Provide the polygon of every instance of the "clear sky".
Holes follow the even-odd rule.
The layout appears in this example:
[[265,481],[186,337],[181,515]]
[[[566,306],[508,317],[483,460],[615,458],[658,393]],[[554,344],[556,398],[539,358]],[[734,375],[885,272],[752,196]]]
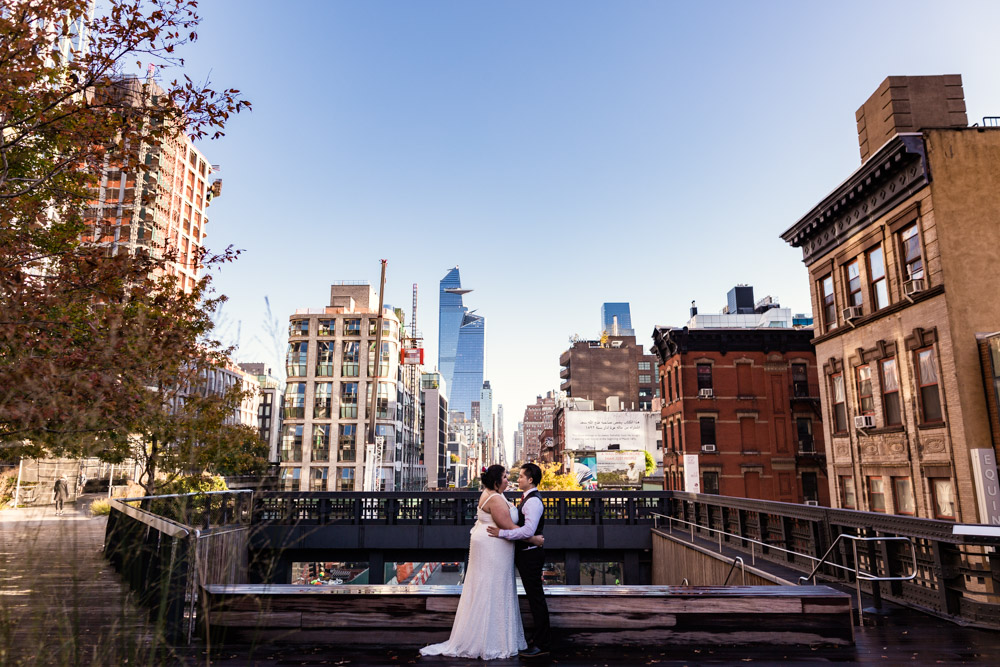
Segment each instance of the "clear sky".
[[242,90],[255,108],[231,122],[226,138],[200,146],[210,161],[222,165],[223,193],[210,209],[209,247],[237,246],[245,253],[218,276],[216,286],[229,297],[221,327],[234,342],[239,329],[240,360],[281,363],[261,340],[265,295],[284,330],[294,308],[327,306],[330,281],[365,278],[377,286],[380,257],[389,259],[386,301],[410,311],[411,285],[420,284],[419,320],[430,365],[436,362],[438,282],[450,267],[460,265],[468,305],[487,318],[487,376],[505,410],[505,441],[535,395],[558,387],[558,358],[572,334],[596,338],[602,301],[628,301],[639,340],[648,348],[654,324],[683,325],[693,298],[703,312],[718,312],[734,283],[753,283],[758,298],[771,293],[796,312],[810,310],[808,284],[799,253],[777,237],[860,165],[854,113],[887,75],[963,74],[970,123],[1000,112],[999,2],[474,2],[459,1],[269,2],[246,0],[203,0],[200,40],[185,52],[189,74]]

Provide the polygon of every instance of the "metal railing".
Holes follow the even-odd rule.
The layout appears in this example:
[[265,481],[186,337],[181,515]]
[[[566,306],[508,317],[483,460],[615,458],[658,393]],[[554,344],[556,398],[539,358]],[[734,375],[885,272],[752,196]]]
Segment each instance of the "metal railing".
[[[843,569],[847,569],[837,564],[828,562],[829,557],[842,539],[851,540],[855,566],[854,571],[855,585],[858,603],[859,624],[863,624],[863,608],[861,586],[861,580],[873,582],[908,581],[915,579],[918,572],[916,554],[912,540],[906,537],[892,536],[866,537],[858,537],[842,533],[838,535],[827,551],[807,576],[799,577],[799,583],[807,582],[811,579],[815,586],[817,571],[825,564]],[[877,576],[861,570],[858,557],[857,542],[888,542],[890,541],[903,541],[909,546],[912,562],[911,574],[904,576],[896,577],[890,576]]]
[[746,574],[745,563],[742,557],[737,556],[733,560],[731,567],[724,580],[722,585],[724,586],[728,585],[729,580],[738,563],[742,574],[742,585],[746,586]]

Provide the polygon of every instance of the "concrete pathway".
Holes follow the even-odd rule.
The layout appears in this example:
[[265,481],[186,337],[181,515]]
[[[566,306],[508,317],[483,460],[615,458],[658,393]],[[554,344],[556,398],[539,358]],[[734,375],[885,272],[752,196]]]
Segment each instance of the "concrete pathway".
[[127,586],[108,565],[102,555],[106,517],[90,518],[88,495],[67,506],[63,516],[56,516],[53,506],[0,511],[0,665],[81,665],[106,664],[147,664],[156,644],[144,612],[132,603]]

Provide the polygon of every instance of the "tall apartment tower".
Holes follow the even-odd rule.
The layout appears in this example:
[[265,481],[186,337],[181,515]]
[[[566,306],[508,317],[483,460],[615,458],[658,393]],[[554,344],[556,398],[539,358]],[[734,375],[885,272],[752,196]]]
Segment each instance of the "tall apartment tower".
[[520,458],[522,462],[539,460],[541,455],[541,437],[546,430],[551,431],[553,422],[553,413],[556,407],[557,392],[550,391],[544,396],[537,396],[535,404],[526,407],[521,428],[522,445]]
[[464,306],[462,297],[472,290],[462,288],[459,270],[456,265],[440,282],[439,297],[439,358],[438,367],[447,386],[450,410],[464,413],[467,418],[471,418],[473,401],[479,401],[484,375],[486,319],[472,312]]
[[290,317],[289,340],[286,363],[287,377],[284,400],[280,472],[282,488],[290,490],[361,490],[371,391],[376,384],[376,434],[386,437],[382,465],[378,473],[382,488],[393,491],[397,445],[402,445],[402,429],[397,429],[397,405],[401,408],[397,388],[406,386],[399,380],[400,321],[390,307],[383,308],[382,347],[378,372],[375,367],[378,308],[374,290],[366,282],[344,281],[332,285],[330,306],[319,309],[301,309]]
[[789,245],[800,249],[808,271],[816,323],[815,339],[824,429],[829,448],[830,494],[838,507],[972,523],[991,523],[982,504],[991,472],[977,464],[985,458],[995,462],[977,335],[1000,330],[1000,281],[996,249],[1000,244],[1000,127],[967,126],[961,76],[889,76],[855,114],[862,165],[781,236]]
[[635,332],[632,327],[630,311],[630,304],[627,302],[607,302],[602,304],[601,311],[601,331],[609,335],[622,336],[635,336]]
[[[140,174],[120,165],[107,162],[103,165],[97,189],[84,214],[88,227],[83,240],[107,247],[110,254],[143,250],[159,257],[169,246],[177,257],[166,265],[166,274],[176,276],[180,288],[190,292],[199,276],[198,250],[203,247],[208,223],[207,209],[212,200],[221,194],[222,179],[213,179],[214,168],[183,132],[178,132],[158,146],[143,145],[140,158],[149,168]],[[165,95],[154,79],[129,76],[122,79],[118,93],[130,99],[140,99]]]
[[438,372],[421,374],[421,441],[423,454],[422,459],[426,474],[426,487],[432,490],[447,488],[449,415],[446,389],[442,375]]

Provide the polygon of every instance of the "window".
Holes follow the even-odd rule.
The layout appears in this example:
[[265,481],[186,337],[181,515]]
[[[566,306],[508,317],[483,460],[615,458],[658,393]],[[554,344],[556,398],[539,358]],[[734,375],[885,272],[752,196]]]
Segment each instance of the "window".
[[820,279],[820,292],[822,299],[823,322],[826,332],[836,328],[837,324],[833,280],[832,273]]
[[289,337],[298,336],[307,336],[309,331],[309,323],[308,319],[292,320],[289,326]]
[[703,451],[707,445],[711,445],[713,448],[716,444],[716,420],[711,417],[701,417],[699,420],[700,428],[701,444]]
[[697,364],[697,378],[699,391],[703,389],[713,389],[712,376],[712,364]]
[[359,361],[360,357],[360,342],[356,341],[346,341],[343,343],[342,362],[341,375],[345,377],[359,377],[360,367]]
[[848,306],[861,306],[863,302],[859,261],[856,259],[846,265],[845,269],[848,297],[847,302]]
[[[383,318],[382,331],[383,337],[392,336],[394,331],[393,326],[396,323],[391,320]],[[369,336],[376,336],[377,322],[378,320],[373,318],[369,320]]]
[[316,376],[325,377],[331,377],[334,373],[334,341],[318,341],[317,346],[316,371]]
[[281,470],[280,480],[281,488],[287,491],[298,491],[301,471],[301,468],[297,467],[283,467]]
[[739,421],[740,427],[742,450],[744,453],[757,452],[758,448],[756,442],[756,423],[754,417],[740,417]]
[[313,419],[330,419],[332,416],[332,383],[315,383]]
[[346,383],[341,383],[340,402],[340,416],[342,419],[349,418],[357,418],[358,398],[358,382],[348,382]]
[[868,477],[869,489],[869,502],[871,511],[884,513],[886,510],[885,495],[882,477]]
[[339,471],[337,482],[337,491],[354,491],[355,483],[355,471],[354,467],[343,467],[338,469]]
[[673,402],[674,398],[672,379],[672,372],[668,369],[666,374],[665,381],[669,402]]
[[940,401],[938,379],[935,356],[933,347],[917,351],[917,380],[919,388],[921,413],[922,421],[926,423],[931,423],[944,421]]
[[868,272],[872,302],[873,306],[871,310],[875,311],[885,307],[889,304],[883,252],[882,247],[880,246],[867,252]]
[[651,375],[647,374],[639,374],[638,378],[638,382],[641,383],[647,384],[651,382]]
[[286,385],[284,404],[284,419],[304,419],[305,407],[305,382],[291,382]]
[[299,424],[297,425],[287,425],[283,426],[282,443],[281,460],[285,462],[302,462],[302,451],[303,425]]
[[675,393],[677,400],[680,400],[681,396],[680,370],[680,366],[675,366],[674,369]]
[[311,457],[311,461],[329,461],[330,447],[330,425],[326,424],[317,424],[313,426],[313,435]]
[[310,470],[310,491],[326,491],[327,489],[328,468],[317,468],[315,467]]
[[807,417],[805,418],[796,418],[797,433],[798,441],[798,451],[801,453],[814,453],[815,449],[812,431],[812,419]]
[[856,371],[857,377],[858,401],[859,410],[860,414],[867,415],[874,415],[874,405],[870,365],[865,365],[857,367]]
[[833,421],[835,433],[847,433],[847,417],[845,392],[843,378],[843,374],[842,373],[831,376],[832,391],[833,399]]
[[803,500],[808,501],[818,502],[819,498],[818,475],[814,472],[803,472],[801,477]]
[[[378,377],[387,377],[389,374],[390,348],[390,343],[386,341],[382,341],[382,351],[379,369]],[[375,340],[369,344],[368,367],[368,373],[369,377],[375,376]]]
[[904,276],[906,280],[920,279],[924,277],[924,268],[916,222],[900,232],[900,238],[904,271]]
[[331,336],[335,335],[335,320],[329,319],[320,319],[318,322],[318,326],[317,335],[322,336]]
[[344,320],[344,336],[360,336],[361,330],[361,318],[349,318]]
[[807,364],[795,363],[792,366],[793,396],[798,397],[808,397],[809,393],[807,367]]
[[354,462],[356,459],[356,438],[357,426],[354,424],[342,424],[339,428],[339,436],[338,445],[339,447],[338,460],[342,462]]
[[[395,394],[395,385],[382,382],[378,382],[378,395],[376,405],[376,419],[392,419],[395,417],[390,414],[389,405],[391,396]],[[371,383],[369,383],[366,397],[368,402],[366,405],[370,405],[371,399]]]
[[675,429],[674,438],[675,446],[678,451],[682,451],[683,447],[682,440],[682,431],[680,425],[680,421],[674,421],[674,431]]
[[930,478],[929,481],[933,502],[933,507],[935,518],[953,520],[956,518],[954,493],[952,482],[950,478]]
[[850,476],[841,476],[840,479],[841,504],[843,508],[850,509],[856,509],[856,502],[854,478]]
[[307,356],[308,342],[289,342],[286,360],[286,369],[288,377],[304,377],[307,373],[306,364]]
[[719,473],[712,471],[705,471],[702,475],[702,493],[711,494],[719,494]]
[[895,513],[898,514],[911,515],[915,515],[915,505],[911,479],[908,477],[892,477],[893,486]]
[[651,370],[650,362],[643,361],[639,361],[641,362],[638,362],[638,370],[643,371],[647,371]]
[[898,374],[895,358],[881,360],[881,369],[882,397],[884,416],[885,426],[897,426],[902,424],[900,403]]

